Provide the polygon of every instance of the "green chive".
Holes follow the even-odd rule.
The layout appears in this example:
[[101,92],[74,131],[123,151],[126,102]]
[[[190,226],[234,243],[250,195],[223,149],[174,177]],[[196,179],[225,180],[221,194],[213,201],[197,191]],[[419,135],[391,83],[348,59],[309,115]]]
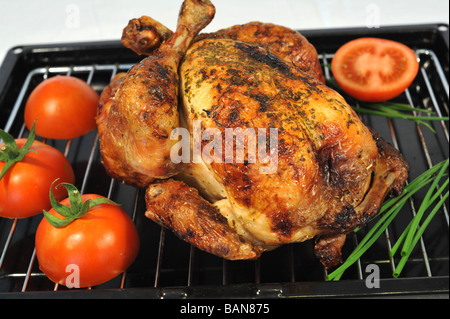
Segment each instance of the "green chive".
[[418,108],[411,107],[409,104],[395,103],[389,102],[385,102],[383,103],[365,103],[364,106],[367,106],[375,109],[381,107],[388,109],[392,109],[402,111],[418,111],[416,112],[435,114],[435,112],[431,110]]
[[394,118],[404,119],[416,121],[416,120],[433,121],[448,121],[450,117],[440,117],[422,116],[418,116],[403,114],[393,113],[374,110],[367,109],[363,108],[355,108],[355,111],[362,113],[376,115]]
[[423,234],[428,225],[434,217],[437,212],[444,203],[445,201],[449,196],[449,191],[447,191],[447,192],[441,199],[426,219],[415,235],[411,245],[407,252],[406,253],[401,259],[393,275],[394,277],[398,277],[403,269],[407,261],[415,246]]
[[411,228],[409,230],[407,237],[406,236],[405,241],[401,255],[405,255],[409,248],[415,232],[425,211],[432,203],[430,199],[434,191],[445,171],[449,165],[449,160],[447,159],[444,163],[437,176],[434,180],[433,183],[426,194],[424,199],[417,213],[412,222]]

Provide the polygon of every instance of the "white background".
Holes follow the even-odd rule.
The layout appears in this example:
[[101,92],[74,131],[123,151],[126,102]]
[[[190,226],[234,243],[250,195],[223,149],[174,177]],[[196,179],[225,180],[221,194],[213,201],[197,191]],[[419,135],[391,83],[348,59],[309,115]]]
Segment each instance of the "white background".
[[[19,45],[110,40],[120,39],[123,29],[131,18],[147,15],[161,22],[171,29],[175,29],[181,0],[130,0],[126,1],[106,0],[0,0],[0,63],[10,48]],[[391,25],[400,25],[434,23],[449,23],[449,0],[212,0],[216,8],[216,15],[213,21],[204,31],[210,32],[222,28],[251,21],[269,22],[279,24],[299,30],[348,27],[371,27]]]

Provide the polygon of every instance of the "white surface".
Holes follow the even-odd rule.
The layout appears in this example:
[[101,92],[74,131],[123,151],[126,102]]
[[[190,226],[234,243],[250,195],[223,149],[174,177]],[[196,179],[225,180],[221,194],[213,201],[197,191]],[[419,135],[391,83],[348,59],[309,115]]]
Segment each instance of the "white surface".
[[[0,64],[9,48],[19,45],[114,40],[120,39],[121,34],[129,19],[147,15],[173,29],[175,28],[181,0],[133,0],[129,1],[107,0],[34,0],[0,0]],[[212,0],[217,9],[214,21],[204,30],[209,32],[236,24],[240,24],[252,21],[272,22],[296,29],[313,29],[351,27],[373,27],[389,25],[400,25],[434,23],[449,23],[449,0]]]

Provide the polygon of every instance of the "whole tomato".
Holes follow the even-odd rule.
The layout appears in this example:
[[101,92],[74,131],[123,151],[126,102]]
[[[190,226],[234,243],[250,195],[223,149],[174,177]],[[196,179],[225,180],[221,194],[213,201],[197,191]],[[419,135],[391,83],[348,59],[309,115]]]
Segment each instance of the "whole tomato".
[[[41,213],[45,209],[49,209],[51,206],[49,196],[49,190],[54,180],[59,178],[61,182],[74,183],[75,179],[74,173],[70,164],[66,158],[60,151],[53,147],[38,141],[33,141],[34,135],[30,133],[31,139],[14,139],[6,133],[2,131],[1,137],[6,142],[0,145],[0,171],[4,175],[0,177],[0,216],[10,218],[23,218],[32,216]],[[59,201],[67,196],[66,190],[62,188],[58,189],[54,189],[54,195]]]
[[40,268],[50,280],[59,284],[72,287],[90,287],[101,284],[123,273],[134,261],[138,253],[140,244],[137,230],[132,220],[121,207],[101,196],[96,194],[88,194],[84,195],[76,194],[77,190],[72,187],[69,191],[69,197],[62,201],[55,207],[59,210],[61,205],[66,206],[64,216],[57,212],[54,208],[47,212],[38,227],[35,238],[36,254]]
[[58,75],[47,79],[40,83],[31,93],[26,103],[24,116],[26,125],[30,129],[36,119],[36,135],[52,139],[70,139],[78,137],[88,133],[96,128],[95,118],[97,113],[97,108],[99,100],[99,95],[93,88],[84,81],[75,77]]

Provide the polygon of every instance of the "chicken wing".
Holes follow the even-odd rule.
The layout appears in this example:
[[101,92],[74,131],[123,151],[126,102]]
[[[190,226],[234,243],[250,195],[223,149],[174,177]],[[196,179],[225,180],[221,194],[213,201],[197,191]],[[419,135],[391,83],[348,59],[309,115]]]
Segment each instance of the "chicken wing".
[[141,55],[149,55],[165,41],[169,39],[173,36],[173,32],[157,21],[147,16],[142,16],[141,18],[130,20],[127,26],[124,28],[122,36],[122,43],[128,48]]
[[215,11],[214,7],[209,0],[186,0],[183,4],[180,14],[177,29],[173,36],[162,44],[155,52],[131,68],[125,77],[119,76],[117,88],[110,88],[101,101],[106,101],[98,108],[97,124],[103,165],[109,174],[119,180],[138,187],[145,187],[156,178],[166,178],[176,173],[176,166],[170,159],[170,150],[176,141],[170,139],[170,132],[179,126],[178,101],[178,68],[180,61],[192,40],[213,18]]

